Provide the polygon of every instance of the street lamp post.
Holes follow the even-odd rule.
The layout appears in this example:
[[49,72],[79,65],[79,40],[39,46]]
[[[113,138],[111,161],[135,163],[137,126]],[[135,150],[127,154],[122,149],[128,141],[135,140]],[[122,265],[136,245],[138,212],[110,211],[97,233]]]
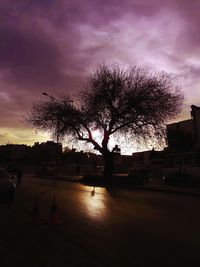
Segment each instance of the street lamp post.
[[[56,162],[55,167],[55,181],[58,175],[58,156],[59,140],[59,124],[58,115],[56,118],[56,157],[55,164]],[[48,94],[46,92],[42,92],[43,95],[56,102],[63,102]],[[74,103],[72,102],[74,101],[70,100],[67,102]]]
[[[56,120],[56,152],[55,167],[55,179],[57,178],[58,174],[58,159],[59,143],[59,120],[57,115]],[[49,95],[45,92],[42,93],[42,94],[52,100],[56,102],[61,102],[61,101],[57,99],[50,95]],[[70,101],[68,102],[74,102],[72,101],[68,100]]]
[[[58,156],[59,140],[59,124],[58,115],[56,118],[56,151],[55,166],[55,170],[54,175],[55,181],[58,175]],[[43,92],[42,94],[47,97],[51,99],[52,100],[56,101],[58,100],[53,97],[53,96],[46,94],[48,93]]]
[[55,169],[55,179],[57,178],[58,174],[58,159],[59,145],[59,121],[57,117],[56,124],[56,154]]

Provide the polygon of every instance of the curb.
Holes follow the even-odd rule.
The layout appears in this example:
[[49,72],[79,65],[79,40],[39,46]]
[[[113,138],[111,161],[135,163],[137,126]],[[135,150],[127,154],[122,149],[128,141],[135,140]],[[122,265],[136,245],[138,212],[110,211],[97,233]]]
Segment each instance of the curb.
[[[114,185],[112,186],[123,188],[140,190],[158,192],[165,193],[169,193],[173,194],[182,195],[194,196],[196,197],[200,196],[200,189],[196,192],[191,192],[175,190],[172,188],[173,189],[164,188],[146,187],[145,185],[143,186],[133,185],[129,185],[123,184],[125,185]],[[60,177],[55,180],[56,181],[65,181],[77,183],[81,183],[79,179],[68,178]],[[35,178],[42,179],[48,179],[52,180],[55,178],[51,176],[34,176]],[[92,186],[94,185],[90,185],[85,184],[88,186]]]
[[150,187],[152,188],[144,187],[133,187],[133,188],[146,191],[152,191],[156,192],[167,193],[181,195],[191,196],[198,197],[200,196],[200,191],[198,192],[190,192],[175,190],[171,189],[173,190],[158,188],[154,188]]

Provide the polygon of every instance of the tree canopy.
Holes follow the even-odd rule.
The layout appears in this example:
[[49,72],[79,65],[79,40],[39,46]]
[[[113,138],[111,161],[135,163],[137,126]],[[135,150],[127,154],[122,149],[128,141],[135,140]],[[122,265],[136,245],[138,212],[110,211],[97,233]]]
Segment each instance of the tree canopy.
[[[171,76],[165,72],[151,73],[148,70],[135,66],[127,70],[122,69],[116,64],[110,65],[102,64],[89,77],[82,91],[78,93],[78,100],[71,104],[71,98],[67,95],[63,95],[59,97],[51,97],[47,99],[36,101],[33,105],[31,112],[28,116],[27,121],[36,129],[57,133],[61,136],[66,136],[71,135],[78,139],[92,144],[106,159],[110,153],[108,146],[110,136],[116,133],[127,134],[136,139],[141,138],[148,140],[150,138],[155,138],[159,140],[163,137],[163,131],[166,122],[174,117],[180,112],[183,99],[183,95],[179,87],[174,85]],[[93,133],[94,129],[98,129],[102,136],[102,140],[99,142],[94,138]]]

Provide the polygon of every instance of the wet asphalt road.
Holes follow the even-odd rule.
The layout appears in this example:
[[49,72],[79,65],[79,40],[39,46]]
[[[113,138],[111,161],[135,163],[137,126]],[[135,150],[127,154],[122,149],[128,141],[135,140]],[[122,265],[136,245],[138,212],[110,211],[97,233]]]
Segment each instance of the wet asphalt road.
[[[17,189],[15,202],[10,208],[5,204],[0,204],[0,266],[82,266],[191,266],[200,266],[200,217],[199,213],[200,197],[196,197],[136,190],[128,190],[112,188],[94,188],[71,182],[53,182],[49,180],[37,179],[27,177]],[[59,216],[62,221],[61,225],[48,225],[53,195],[56,196],[57,205]],[[31,225],[31,214],[35,197],[37,197],[39,209],[40,225]]]

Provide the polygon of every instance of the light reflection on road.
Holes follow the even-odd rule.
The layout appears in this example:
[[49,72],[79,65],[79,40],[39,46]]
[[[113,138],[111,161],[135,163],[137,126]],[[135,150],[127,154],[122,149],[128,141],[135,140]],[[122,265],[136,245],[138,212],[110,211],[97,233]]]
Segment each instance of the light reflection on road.
[[99,221],[104,219],[107,215],[108,211],[108,207],[107,203],[108,199],[108,195],[106,194],[106,190],[105,188],[95,187],[87,187],[89,188],[89,192],[82,194],[80,194],[80,201],[83,206],[84,210],[87,214],[89,217],[94,218]]

